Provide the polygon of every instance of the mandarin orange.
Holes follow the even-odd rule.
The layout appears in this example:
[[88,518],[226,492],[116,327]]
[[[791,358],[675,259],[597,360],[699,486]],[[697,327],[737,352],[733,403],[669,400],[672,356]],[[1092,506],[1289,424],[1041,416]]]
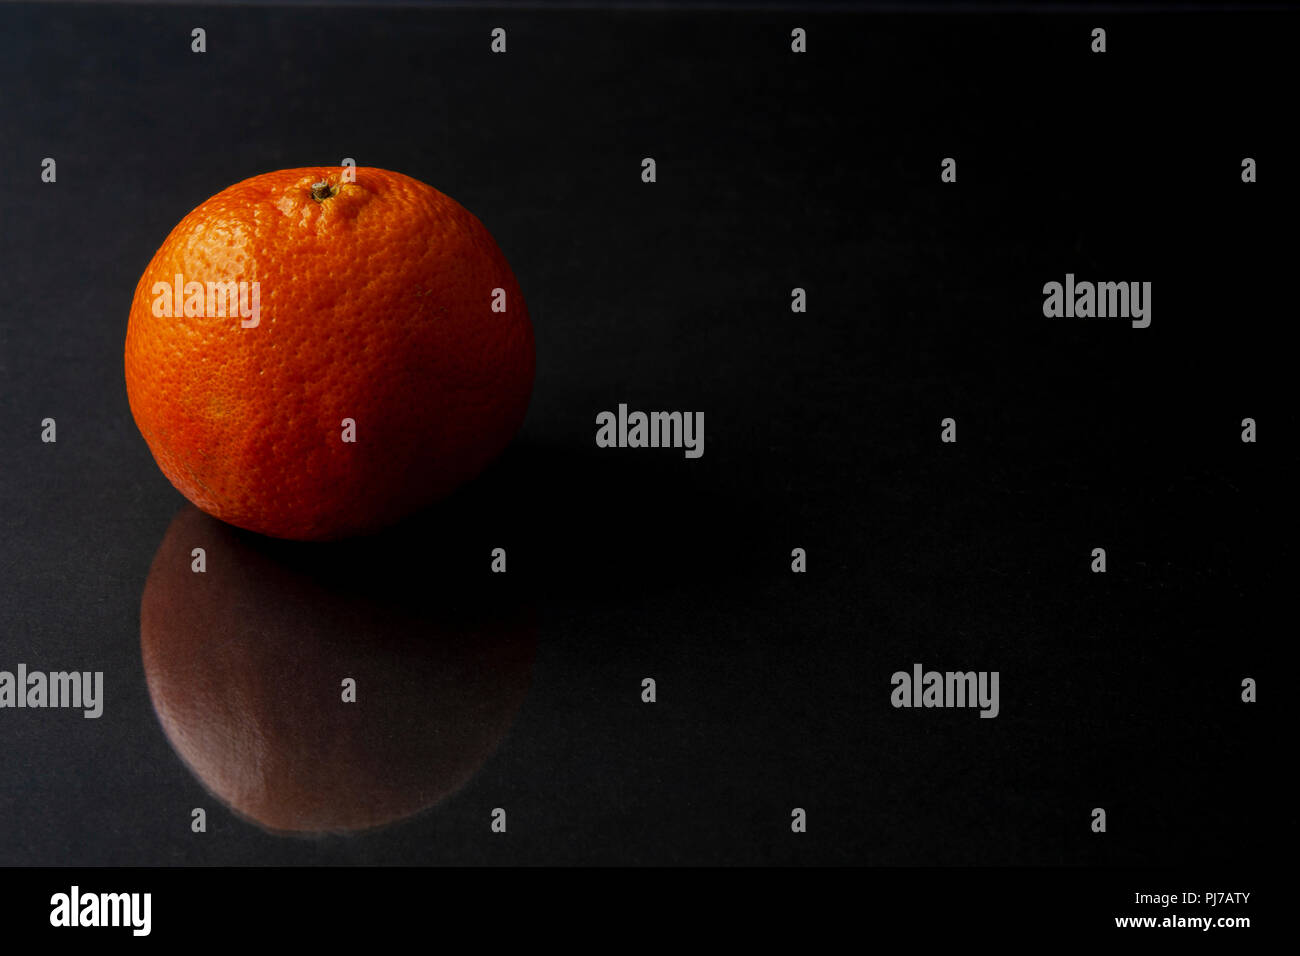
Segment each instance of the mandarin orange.
[[132,302],[125,352],[126,384],[132,415],[163,473],[196,507],[231,524],[271,536],[303,540],[340,538],[381,528],[442,498],[484,469],[505,448],[524,421],[534,378],[534,335],[523,296],[506,259],[483,224],[456,201],[410,176],[375,168],[320,167],[282,170],[253,177],[223,190],[196,208],[173,229],[144,271]]

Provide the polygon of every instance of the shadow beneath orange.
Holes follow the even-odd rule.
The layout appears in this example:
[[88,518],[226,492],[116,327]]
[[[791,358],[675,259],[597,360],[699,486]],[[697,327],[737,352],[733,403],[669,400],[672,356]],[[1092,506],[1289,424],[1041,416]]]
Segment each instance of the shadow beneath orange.
[[[510,586],[510,575],[490,574],[487,561],[469,563],[422,537],[429,530],[419,524],[361,540],[320,545],[272,540],[228,526],[188,505],[177,514],[156,554],[141,601],[141,646],[147,687],[167,739],[204,786],[241,816],[277,833],[320,833],[362,830],[397,821],[434,805],[462,787],[493,753],[513,723],[530,683],[538,633],[532,602]],[[192,569],[196,547],[205,550],[206,571]],[[356,702],[343,701],[346,680],[355,681]]]
[[767,498],[762,487],[735,483],[736,474],[710,462],[684,460],[679,450],[651,449],[615,451],[534,443],[519,439],[483,474],[440,503],[409,518],[401,527],[432,547],[472,562],[487,564],[492,547],[505,547],[510,557],[510,574],[542,601],[589,601],[595,593],[613,598],[652,591],[663,597],[683,591],[698,595],[700,582],[708,582],[708,600],[752,590],[758,581],[789,575],[790,549],[801,542],[785,502]]

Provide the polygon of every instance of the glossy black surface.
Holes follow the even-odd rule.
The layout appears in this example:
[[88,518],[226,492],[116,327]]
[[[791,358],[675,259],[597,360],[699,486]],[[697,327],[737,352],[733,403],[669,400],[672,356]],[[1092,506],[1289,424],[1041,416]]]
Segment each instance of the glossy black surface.
[[[1262,808],[1283,688],[1275,668],[1284,522],[1274,476],[1295,471],[1289,340],[1292,196],[1283,135],[1293,18],[1108,16],[1110,53],[1089,54],[1090,16],[857,16],[849,14],[0,6],[0,264],[0,668],[103,670],[105,715],[0,710],[0,864],[425,863],[1168,863],[1260,860],[1275,832]],[[356,614],[310,615],[262,680],[265,697],[304,692],[280,667],[319,644],[366,659],[384,600],[435,635],[446,616],[496,612],[499,597],[536,614],[536,650],[519,713],[462,788],[418,815],[371,833],[292,839],[262,830],[209,793],[170,743],[151,702],[141,650],[141,598],[155,553],[184,502],[155,466],[127,408],[121,354],[132,290],[159,241],[197,203],[235,181],[273,168],[337,162],[346,156],[425,179],[475,212],[495,235],[523,287],[537,332],[538,376],[529,418],[515,444],[490,471],[435,512],[387,537],[309,556],[239,535],[249,561],[305,561],[307,581],[355,568],[367,601]],[[1001,672],[1001,716],[891,708],[890,675],[914,664]],[[706,454],[596,449],[594,416],[618,406],[706,412]],[[1065,276],[1153,282],[1153,325],[1043,318],[1041,286]],[[285,625],[271,573],[220,629]],[[475,734],[436,708],[431,675],[428,733]],[[489,580],[488,552],[508,548],[508,581]],[[509,29],[508,55],[488,54],[490,27]],[[810,53],[789,53],[791,25],[808,27]],[[1244,676],[1260,680],[1261,703],[1239,702]],[[959,159],[958,184],[938,182],[942,157]],[[1240,183],[1241,157],[1258,158],[1260,182]],[[508,835],[488,831],[492,808],[508,809]],[[1088,831],[1094,806],[1108,808],[1109,833]],[[790,834],[791,807],[808,810],[808,833]],[[958,444],[939,443],[943,417],[958,419]],[[808,314],[790,313],[792,287],[808,289]],[[808,574],[790,573],[791,548],[807,548]],[[208,53],[189,52],[191,27],[207,29]],[[1260,422],[1257,445],[1238,440],[1245,416]],[[190,833],[191,808],[207,808],[208,833]],[[39,182],[43,157],[58,159],[58,183]],[[1108,574],[1087,569],[1096,546],[1108,549]],[[642,157],[656,157],[659,182],[640,182]],[[645,676],[658,680],[658,703],[639,702]],[[39,441],[44,417],[58,420],[57,444]]]

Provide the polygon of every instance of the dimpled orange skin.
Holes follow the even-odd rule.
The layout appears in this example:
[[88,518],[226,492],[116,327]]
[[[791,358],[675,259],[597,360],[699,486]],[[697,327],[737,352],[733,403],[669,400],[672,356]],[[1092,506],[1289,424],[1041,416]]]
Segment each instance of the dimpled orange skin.
[[[136,422],[164,475],[197,507],[230,524],[274,537],[321,541],[377,530],[440,499],[479,472],[504,449],[524,421],[534,375],[534,334],[521,292],[505,258],[482,223],[458,203],[422,182],[391,171],[359,167],[350,183],[339,166],[283,170],[252,177],[213,196],[184,218],[161,245],[136,288],[126,340],[125,369],[128,398]],[[260,282],[260,321],[245,329],[239,316],[155,316],[154,283],[172,284],[179,273],[186,282]],[[492,311],[495,289],[505,290],[505,312]],[[344,418],[355,421],[355,443],[344,442]]]

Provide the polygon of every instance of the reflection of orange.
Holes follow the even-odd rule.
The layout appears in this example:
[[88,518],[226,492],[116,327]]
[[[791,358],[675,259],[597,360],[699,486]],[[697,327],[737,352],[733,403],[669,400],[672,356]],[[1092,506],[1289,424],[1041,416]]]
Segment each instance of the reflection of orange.
[[[406,175],[359,167],[351,183],[337,167],[283,170],[254,177],[224,190],[195,209],[168,236],[141,278],[132,306],[125,353],[126,382],[132,413],[162,471],[187,498],[218,519],[265,534],[294,539],[334,538],[382,527],[452,491],[500,453],[522,423],[533,383],[534,341],[525,303],[507,262],[486,228],[457,202]],[[232,283],[243,282],[247,315],[255,282],[261,305],[254,324],[224,298]],[[160,291],[176,284],[181,276],[178,297]]]
[[[505,588],[502,575],[464,572],[449,562],[428,579],[412,573],[407,557],[420,538],[401,529],[372,539],[312,546],[273,541],[233,529],[187,505],[175,517],[154,559],[141,602],[141,649],[147,688],[169,743],[205,786],[239,815],[275,832],[313,833],[353,831],[388,824],[436,804],[466,785],[506,736],[527,694],[536,647],[537,625],[529,599]],[[205,549],[205,573],[193,572],[193,548]],[[344,701],[343,680],[355,681],[355,701]]]

